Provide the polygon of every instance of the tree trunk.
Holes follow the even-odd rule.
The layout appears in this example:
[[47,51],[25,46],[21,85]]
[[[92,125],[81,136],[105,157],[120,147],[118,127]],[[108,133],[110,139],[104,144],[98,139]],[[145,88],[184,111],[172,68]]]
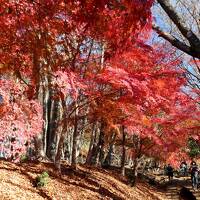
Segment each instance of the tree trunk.
[[89,165],[92,163],[93,149],[96,144],[95,145],[96,140],[96,136],[97,134],[95,126],[95,122],[92,127],[92,132],[90,142],[89,148],[86,160],[86,164],[90,164]]
[[[66,107],[65,98],[64,100],[60,100],[62,107],[62,108],[64,112],[59,113],[61,114],[60,116],[61,120],[58,123],[57,129],[56,131],[57,141],[56,148],[56,152],[55,161],[54,159],[55,167],[59,170],[57,171],[61,172],[61,163],[60,163],[63,150],[63,147],[66,133],[68,129],[68,124],[67,124],[68,122],[66,116],[67,118],[66,114],[65,109],[66,111]],[[59,136],[60,134],[60,138]]]
[[[34,137],[35,150],[35,153],[36,159],[40,160],[44,158],[46,155],[44,150],[43,137],[43,132],[39,133]],[[36,93],[37,98],[42,105],[43,105],[43,97],[44,93],[42,83],[43,85],[41,78],[37,80],[38,82],[37,95]],[[35,65],[38,65],[38,63],[35,63]]]
[[54,164],[55,162],[55,167],[57,168],[60,173],[61,171],[61,159],[63,147],[65,136],[66,130],[67,129],[63,128],[60,139],[59,140],[57,152],[55,157],[55,161]]
[[69,164],[71,164],[72,156],[72,147],[73,133],[73,129],[71,128],[69,128],[68,132],[64,145],[64,150],[65,158]]
[[137,157],[134,161],[132,172],[133,178],[132,176],[131,185],[132,187],[135,186],[137,177],[137,166],[138,162]]
[[[88,160],[88,164],[93,165],[97,165],[99,161],[99,156],[101,148],[102,139],[103,135],[102,130],[103,132],[102,128],[103,130],[103,126],[102,123],[100,129],[98,126],[96,129],[94,133],[94,140],[90,155],[87,156],[89,156]],[[99,134],[99,138],[98,136]]]
[[115,144],[111,143],[109,146],[109,149],[107,154],[103,163],[103,167],[110,167],[111,165],[112,160],[113,146]]
[[104,133],[103,131],[104,125],[102,121],[101,125],[99,138],[99,142],[97,147],[99,148],[97,148],[99,155],[99,156],[96,164],[101,164],[99,165],[103,166],[105,151],[104,146]]
[[[81,121],[79,119],[79,124],[81,124],[81,128],[82,129],[78,130],[77,143],[77,152],[76,157],[79,158],[80,158],[80,163],[83,163],[85,155],[84,155],[82,151],[81,153],[81,148],[83,143],[84,137],[85,129],[87,126],[86,127],[87,119],[86,117],[83,117]],[[79,160],[78,161],[79,163]]]
[[116,133],[112,134],[111,139],[111,141],[109,145],[108,152],[105,158],[103,165],[105,167],[110,167],[112,162],[112,156],[113,152],[114,144],[116,138],[116,134],[114,134]]
[[124,127],[123,125],[121,131],[122,129],[122,149],[121,164],[121,172],[124,177],[125,175],[125,166],[126,152],[125,143],[126,137],[124,129]]
[[137,178],[138,173],[137,172],[137,167],[139,158],[140,160],[141,155],[142,145],[140,137],[135,135],[135,137],[133,137],[133,141],[135,144],[134,148],[135,154],[134,162],[133,167],[132,173],[133,177],[131,182],[132,186],[135,186]]
[[37,159],[39,160],[44,158],[45,157],[45,153],[43,147],[43,135],[41,132],[40,134],[36,134],[38,135],[34,137],[35,149],[35,153],[36,159]]
[[[55,100],[50,100],[48,106],[49,107],[48,112],[49,110],[48,115],[48,122],[47,139],[47,148],[46,152],[47,156],[50,160],[53,160],[53,156],[55,159],[55,152],[56,136],[55,134],[56,130],[56,120],[57,116],[55,114],[57,110],[55,109],[56,105],[56,104]],[[51,98],[51,93],[50,96]]]
[[44,75],[43,86],[43,117],[45,124],[44,122],[43,131],[43,145],[45,156],[47,152],[47,133],[49,124],[49,120],[48,115],[49,111],[48,107],[49,109],[49,92],[48,79],[46,75]]
[[57,153],[59,135],[60,134],[62,130],[61,131],[61,127],[59,124],[62,120],[63,112],[62,103],[60,99],[58,100],[53,100],[50,102],[49,109],[49,122],[47,138],[47,155],[49,159],[53,160],[55,159],[56,151]]
[[77,168],[77,146],[78,130],[78,121],[77,117],[78,113],[78,109],[76,109],[74,119],[74,130],[73,134],[72,149],[72,162],[71,164],[72,168],[76,170]]

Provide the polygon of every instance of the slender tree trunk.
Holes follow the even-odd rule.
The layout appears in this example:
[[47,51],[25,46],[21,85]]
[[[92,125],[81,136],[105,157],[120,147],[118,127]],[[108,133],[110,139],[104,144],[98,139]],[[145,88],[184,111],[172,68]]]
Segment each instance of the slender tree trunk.
[[44,158],[45,157],[45,153],[43,147],[43,135],[41,132],[40,134],[36,134],[38,135],[34,137],[35,149],[36,159],[37,159],[39,160]]
[[[85,117],[83,117],[81,121],[79,119],[79,125],[80,123],[82,128],[79,130],[78,129],[77,140],[77,152],[76,157],[79,159],[80,157],[80,163],[83,163],[84,157],[85,157],[82,153],[84,152],[81,152],[81,149],[83,142],[84,137],[85,129],[87,126],[86,127],[87,122],[87,118]],[[77,161],[79,162],[79,160]],[[81,156],[80,154],[81,153]]]
[[88,162],[89,165],[97,165],[98,161],[97,157],[98,159],[99,149],[98,145],[94,145],[92,148],[91,153],[91,155]]
[[69,145],[70,153],[69,152],[70,160],[70,165],[72,162],[72,154],[73,140],[73,130],[74,132],[73,128],[71,128],[70,135],[70,141]]
[[60,127],[58,127],[58,131],[62,130],[61,131],[60,138],[56,141],[58,142],[57,146],[57,149],[55,158],[54,162],[55,166],[58,170],[60,173],[61,171],[61,159],[63,152],[63,147],[65,139],[66,133],[68,128],[67,125],[68,125],[66,120],[65,120],[63,125],[60,125]]
[[[65,109],[66,111],[66,104],[65,99],[61,100],[60,101],[62,106],[62,111],[64,112],[60,112],[60,117],[61,119],[58,123],[56,135],[57,137],[56,151],[55,155],[56,154],[54,162],[55,163],[55,167],[57,168],[60,173],[61,171],[61,160],[63,148],[65,138],[68,127],[67,117],[66,114]],[[61,111],[61,109],[59,110],[60,111]],[[59,136],[60,134],[60,138]]]
[[114,134],[116,133],[112,134],[111,139],[111,141],[109,145],[108,152],[105,158],[103,165],[105,167],[110,167],[111,166],[112,158],[113,151],[115,139],[116,139],[116,134]]
[[52,100],[52,101],[48,103],[50,103],[49,108],[50,106],[49,112],[50,110],[49,117],[49,124],[48,128],[47,149],[47,154],[49,159],[54,160],[57,151],[59,140],[60,134],[62,130],[62,128],[60,124],[58,123],[61,123],[63,115],[63,112],[62,103],[60,99],[57,100]]
[[73,138],[72,140],[73,134],[73,129],[71,128],[69,128],[67,136],[65,142],[66,140],[65,144],[64,148],[65,148],[64,154],[65,152],[65,158],[69,164],[71,164],[72,156],[72,142]]
[[[46,153],[49,159],[53,160],[53,153],[55,156],[55,148],[56,140],[55,142],[56,138],[55,135],[56,129],[55,131],[56,127],[56,119],[57,117],[55,115],[56,111],[55,106],[56,108],[55,104],[56,104],[55,100],[50,100],[48,106],[49,109],[47,110],[49,111],[48,114],[48,122],[47,139],[47,151]],[[53,152],[54,150],[54,154]],[[51,97],[51,94],[50,95]]]
[[45,154],[46,156],[47,148],[47,134],[49,123],[48,113],[49,113],[48,107],[49,101],[49,91],[48,80],[46,75],[44,75],[43,86],[43,117],[45,124],[44,122],[43,133],[43,146]]
[[61,159],[63,147],[65,136],[66,130],[67,129],[63,128],[60,139],[59,140],[57,152],[55,158],[55,167],[59,170],[57,171],[61,172]]
[[91,164],[92,157],[93,153],[93,148],[95,144],[96,135],[97,131],[96,133],[95,123],[93,123],[91,136],[89,148],[86,160],[86,164]]
[[98,127],[96,128],[94,136],[94,142],[93,146],[91,150],[91,155],[89,159],[88,164],[93,165],[97,165],[99,161],[99,157],[101,146],[102,136],[103,132],[102,134],[103,125],[101,124],[100,128]]
[[125,175],[125,166],[126,152],[125,143],[126,137],[124,129],[124,127],[123,125],[121,129],[122,131],[122,149],[121,164],[121,172],[124,177]]
[[138,160],[140,159],[141,155],[142,145],[141,140],[139,136],[135,136],[134,138],[133,136],[133,143],[135,143],[134,147],[135,155],[133,167],[132,174],[133,174],[132,183],[131,181],[133,187],[134,186],[135,186],[137,178],[138,172],[137,173]]
[[71,164],[72,168],[76,170],[77,168],[77,147],[78,131],[78,120],[77,118],[78,114],[78,110],[77,108],[75,112],[74,125],[73,139],[72,144],[72,162]]
[[99,142],[97,147],[99,148],[97,148],[99,155],[98,160],[96,164],[97,164],[99,163],[102,167],[103,165],[105,152],[104,147],[104,134],[103,130],[104,128],[104,124],[102,121],[101,125],[99,138]]
[[110,167],[111,165],[112,160],[113,146],[115,144],[112,143],[109,145],[108,152],[103,163],[103,167]]
[[[35,47],[34,45],[32,55],[33,69],[33,80],[34,80],[36,84],[36,89],[35,87],[36,92],[34,95],[35,98],[38,99],[42,106],[43,106],[43,100],[44,92],[43,83],[43,79],[42,66],[40,60],[40,56],[38,50],[39,45],[40,47],[41,41],[41,40],[37,38],[35,38],[36,40]],[[38,159],[42,159],[46,156],[45,155],[43,140],[43,132],[41,132],[36,135],[34,139],[35,149],[36,158]]]
[[134,162],[132,171],[133,177],[131,183],[132,186],[135,186],[137,177],[137,167],[138,161],[136,157],[134,160]]
[[[40,159],[39,160],[44,158],[46,155],[44,150],[43,137],[43,132],[41,132],[37,134],[34,138],[35,149],[36,159]],[[39,101],[43,106],[43,97],[44,93],[43,89],[42,82],[41,78],[37,80],[38,82],[37,94],[36,95]]]

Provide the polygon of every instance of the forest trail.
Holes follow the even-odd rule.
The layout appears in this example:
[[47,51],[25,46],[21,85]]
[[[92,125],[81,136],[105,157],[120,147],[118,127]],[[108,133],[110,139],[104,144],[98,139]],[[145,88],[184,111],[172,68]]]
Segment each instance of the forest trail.
[[[45,200],[43,199],[51,200],[166,200],[165,195],[147,184],[139,183],[134,187],[130,187],[126,179],[120,175],[120,173],[116,171],[105,170],[103,169],[85,166],[79,166],[77,171],[72,170],[68,165],[62,165],[62,177],[55,170],[52,163],[30,163],[16,164],[4,161],[0,161],[0,200]],[[45,171],[47,171],[49,175],[49,183],[44,187],[38,188],[34,186],[35,177]]]
[[169,183],[168,178],[168,177],[161,174],[151,173],[146,173],[144,177],[149,183],[150,184],[155,186],[155,188],[159,189],[163,194],[167,200],[200,200],[200,189],[196,190],[195,191],[192,187],[191,180],[190,176],[181,177],[179,176],[175,176]]
[[[166,190],[166,195],[168,200],[179,200],[180,193],[182,188],[184,187],[184,196],[191,195],[187,193],[190,191],[193,194],[195,198],[194,199],[196,198],[196,200],[200,200],[200,192],[199,190],[195,190],[195,192],[192,187],[191,183],[189,179],[185,180],[174,180],[169,184],[167,185]],[[192,197],[188,197],[188,200],[193,200]],[[185,190],[186,187],[186,192]],[[185,194],[186,193],[188,194]]]

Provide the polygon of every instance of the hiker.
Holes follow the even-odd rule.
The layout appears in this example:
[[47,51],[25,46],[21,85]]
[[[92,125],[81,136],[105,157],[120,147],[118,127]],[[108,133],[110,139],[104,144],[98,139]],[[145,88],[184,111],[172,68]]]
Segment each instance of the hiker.
[[168,166],[167,165],[166,170],[169,181],[172,180],[173,176],[173,169],[171,165],[169,163]]
[[195,161],[193,160],[192,159],[190,166],[195,165],[197,165]]
[[190,170],[191,176],[192,186],[194,190],[197,190],[198,188],[198,180],[199,172],[198,167],[196,163],[196,162],[193,161],[191,164]]
[[187,174],[187,163],[184,161],[183,161],[180,166],[180,169],[181,175],[186,176]]
[[167,175],[167,165],[165,163],[164,167],[164,171],[163,175]]

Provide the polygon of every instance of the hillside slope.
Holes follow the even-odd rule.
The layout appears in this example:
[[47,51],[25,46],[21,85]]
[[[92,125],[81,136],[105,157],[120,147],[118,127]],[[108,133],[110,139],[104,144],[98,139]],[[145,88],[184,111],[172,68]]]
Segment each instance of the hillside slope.
[[[154,191],[148,187],[143,184],[139,183],[136,187],[132,188],[126,184],[126,180],[125,180],[114,172],[95,168],[91,168],[80,166],[78,170],[76,171],[71,170],[67,165],[63,165],[62,176],[59,176],[51,163],[42,163],[36,164],[32,163],[26,164],[25,163],[20,165],[4,161],[0,161],[0,199],[11,200],[41,200],[45,199],[50,200],[95,200],[99,199],[106,200],[153,200],[164,199],[159,193]],[[35,177],[43,172],[43,171],[47,171],[50,175],[49,182],[45,187],[39,188],[34,187]]]

